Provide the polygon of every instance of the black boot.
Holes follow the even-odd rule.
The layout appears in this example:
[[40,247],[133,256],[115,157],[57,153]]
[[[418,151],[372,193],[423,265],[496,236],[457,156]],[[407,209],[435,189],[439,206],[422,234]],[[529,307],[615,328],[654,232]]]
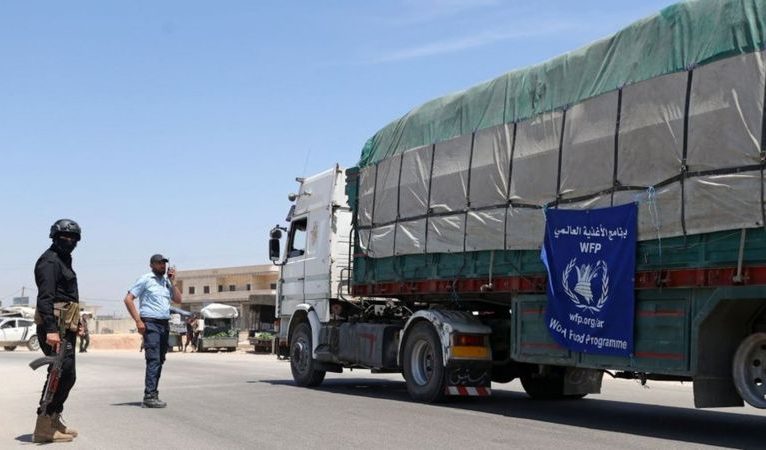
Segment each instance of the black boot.
[[142,407],[147,408],[163,408],[167,406],[166,402],[161,401],[158,397],[158,393],[154,393],[149,395],[145,395],[143,400]]

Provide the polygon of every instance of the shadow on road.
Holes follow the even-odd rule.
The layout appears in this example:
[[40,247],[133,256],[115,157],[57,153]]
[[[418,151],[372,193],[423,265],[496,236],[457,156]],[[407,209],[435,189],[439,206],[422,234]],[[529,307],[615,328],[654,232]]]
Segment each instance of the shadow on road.
[[[447,402],[431,406],[466,410],[520,419],[532,420],[590,429],[623,433],[698,444],[744,448],[764,448],[764,429],[766,418],[759,416],[725,412],[604,400],[594,396],[579,400],[548,401],[532,400],[523,393],[494,390],[491,398],[448,398]],[[411,402],[403,381],[356,379],[332,380],[325,381],[316,391],[397,401]],[[261,382],[275,385],[294,386],[293,380],[265,380]]]
[[15,437],[15,440],[21,442],[28,443],[32,443],[33,441],[33,435],[31,434],[26,434]]
[[116,403],[109,405],[112,406],[125,406],[142,407],[142,402],[140,401],[135,401],[137,402],[132,402]]

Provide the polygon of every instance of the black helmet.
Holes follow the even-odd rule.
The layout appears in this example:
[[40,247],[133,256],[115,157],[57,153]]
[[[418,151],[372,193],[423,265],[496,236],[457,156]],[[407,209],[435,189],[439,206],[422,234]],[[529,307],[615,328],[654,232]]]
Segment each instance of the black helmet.
[[60,219],[53,224],[50,229],[49,237],[54,238],[58,235],[64,233],[69,233],[75,235],[78,242],[81,238],[81,229],[79,225],[74,221],[70,219]]

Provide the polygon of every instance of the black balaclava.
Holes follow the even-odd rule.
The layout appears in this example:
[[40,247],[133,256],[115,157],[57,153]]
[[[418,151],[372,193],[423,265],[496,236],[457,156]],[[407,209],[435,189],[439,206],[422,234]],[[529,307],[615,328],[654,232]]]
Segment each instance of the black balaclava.
[[53,239],[53,244],[55,248],[65,254],[70,254],[75,249],[77,245],[77,241],[73,240],[69,240],[63,239],[59,236],[58,236]]

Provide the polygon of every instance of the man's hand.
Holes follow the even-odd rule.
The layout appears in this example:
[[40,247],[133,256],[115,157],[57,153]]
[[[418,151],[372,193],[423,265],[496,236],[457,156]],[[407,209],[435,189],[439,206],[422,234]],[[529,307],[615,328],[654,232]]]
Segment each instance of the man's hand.
[[55,332],[51,333],[47,333],[46,336],[46,343],[52,347],[55,352],[58,352],[58,347],[61,342],[61,339],[59,333]]
[[136,324],[138,333],[144,336],[145,328],[145,324],[141,319],[139,313],[134,304],[135,296],[130,292],[128,292],[124,300],[127,309],[130,315],[134,320]]
[[143,336],[145,333],[146,328],[144,323],[141,319],[135,321],[138,333]]

